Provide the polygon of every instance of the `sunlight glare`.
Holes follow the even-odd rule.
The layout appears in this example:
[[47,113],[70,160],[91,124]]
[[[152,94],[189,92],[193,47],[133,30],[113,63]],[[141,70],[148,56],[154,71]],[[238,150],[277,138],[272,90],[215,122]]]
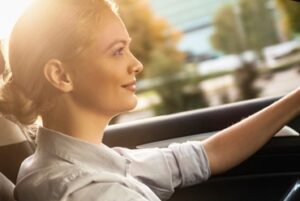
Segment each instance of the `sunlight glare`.
[[26,8],[29,5],[30,1],[31,0],[0,0],[0,40],[2,39],[6,39],[8,38],[12,28],[14,25],[16,21],[21,14]]

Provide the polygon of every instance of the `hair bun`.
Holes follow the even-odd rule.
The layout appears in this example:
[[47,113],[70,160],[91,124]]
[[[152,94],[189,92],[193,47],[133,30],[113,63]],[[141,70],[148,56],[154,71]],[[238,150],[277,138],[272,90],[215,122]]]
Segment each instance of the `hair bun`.
[[1,46],[1,40],[0,43],[0,73],[1,75],[4,71],[5,69],[5,63],[3,53],[1,49],[2,49]]
[[21,88],[14,82],[12,77],[10,73],[5,83],[1,90],[0,103],[0,111],[4,113],[4,114],[11,115],[15,116],[17,120],[21,123],[26,125],[31,124],[37,119],[38,113],[36,108],[32,100],[31,100],[27,97],[26,96]]

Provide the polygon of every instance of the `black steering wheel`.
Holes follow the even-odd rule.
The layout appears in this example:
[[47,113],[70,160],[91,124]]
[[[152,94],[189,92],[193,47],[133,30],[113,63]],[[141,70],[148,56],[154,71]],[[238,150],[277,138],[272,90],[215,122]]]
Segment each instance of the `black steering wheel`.
[[298,179],[295,183],[290,189],[286,196],[284,197],[282,201],[296,201],[300,200],[300,179]]

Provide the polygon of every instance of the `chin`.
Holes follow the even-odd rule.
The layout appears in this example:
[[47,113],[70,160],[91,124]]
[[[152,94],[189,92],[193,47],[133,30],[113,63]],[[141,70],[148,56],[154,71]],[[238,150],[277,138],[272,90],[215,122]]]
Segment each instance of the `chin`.
[[120,108],[119,109],[119,110],[114,113],[113,117],[120,115],[120,114],[132,111],[137,106],[137,102],[133,104],[128,105],[130,104],[128,104],[126,107]]
[[136,96],[134,99],[129,102],[127,111],[133,110],[137,105],[138,101]]
[[129,100],[126,105],[127,106],[124,112],[127,112],[134,109],[137,105],[138,101],[136,96],[135,96]]
[[121,102],[123,104],[120,104],[120,101],[118,105],[115,105],[115,107],[114,111],[118,113],[118,114],[130,111],[132,110],[137,106],[138,100],[136,96],[132,97],[126,99]]

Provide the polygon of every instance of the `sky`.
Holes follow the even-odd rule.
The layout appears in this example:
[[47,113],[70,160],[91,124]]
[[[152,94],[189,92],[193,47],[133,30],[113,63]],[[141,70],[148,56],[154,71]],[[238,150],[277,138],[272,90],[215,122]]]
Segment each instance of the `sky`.
[[[178,49],[185,51],[189,51],[196,54],[207,53],[215,53],[209,42],[209,38],[213,31],[211,24],[214,15],[222,4],[235,1],[236,0],[184,0],[186,1],[178,0],[148,0],[151,6],[156,15],[166,18],[173,26],[181,31],[185,32],[181,40],[178,44]],[[30,0],[0,0],[0,11],[1,15],[0,20],[0,40],[7,39],[15,21],[30,2]],[[195,29],[195,31],[190,31]]]
[[197,26],[199,26],[211,23],[214,15],[217,11],[219,7],[225,3],[233,2],[236,0],[183,0],[185,1],[179,0],[148,0],[154,12],[159,16],[164,17],[169,20],[172,25],[179,28],[183,30],[187,30]]
[[217,54],[210,44],[210,36],[213,32],[212,21],[215,14],[222,5],[226,3],[232,3],[237,1],[235,0],[172,0],[149,0],[150,5],[152,9],[157,16],[162,17],[168,20],[170,24],[176,28],[184,33],[182,38],[178,44],[178,49],[196,54]]
[[30,0],[0,0],[0,40],[2,39],[6,39],[8,36],[16,20],[22,12],[30,2]]

